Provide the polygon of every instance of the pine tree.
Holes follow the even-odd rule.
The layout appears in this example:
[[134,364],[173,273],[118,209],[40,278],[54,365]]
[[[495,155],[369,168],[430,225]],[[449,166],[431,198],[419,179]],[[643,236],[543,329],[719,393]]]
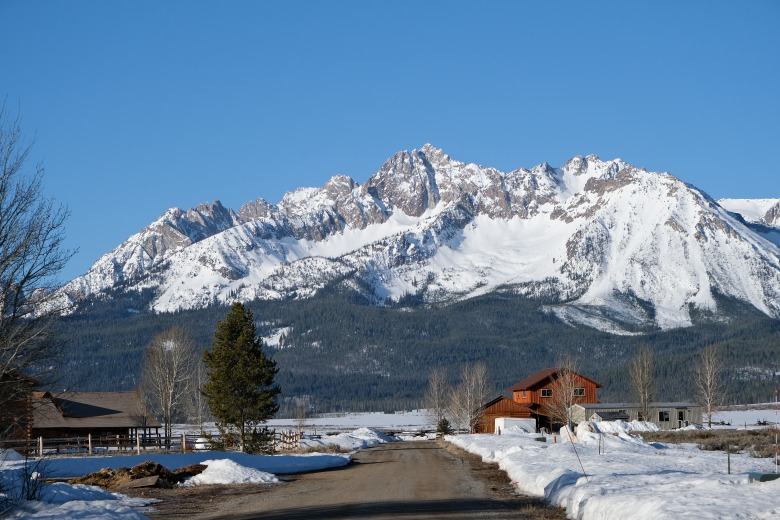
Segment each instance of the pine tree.
[[224,434],[238,433],[241,451],[257,451],[258,426],[271,418],[278,410],[276,399],[281,390],[274,385],[274,377],[278,371],[275,361],[268,359],[262,351],[262,341],[257,337],[253,314],[240,303],[234,303],[225,321],[218,321],[212,345],[212,351],[204,351],[204,360],[209,372],[203,391],[213,415],[217,420],[220,431]]

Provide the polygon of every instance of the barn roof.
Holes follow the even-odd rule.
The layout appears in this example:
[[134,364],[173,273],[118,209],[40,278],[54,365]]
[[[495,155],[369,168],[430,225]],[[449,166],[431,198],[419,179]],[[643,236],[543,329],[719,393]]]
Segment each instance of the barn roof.
[[[554,367],[552,368],[548,368],[535,373],[512,386],[509,390],[513,392],[517,391],[538,389],[555,379],[556,374],[567,369],[559,367]],[[581,378],[592,383],[599,389],[604,386],[574,371],[571,371]]]
[[[66,428],[80,429],[89,428],[133,428],[139,426],[139,407],[135,392],[76,392],[59,395],[53,395],[49,392],[34,392],[35,398],[33,424],[33,429]],[[157,428],[161,426],[155,418],[147,414],[146,427]]]

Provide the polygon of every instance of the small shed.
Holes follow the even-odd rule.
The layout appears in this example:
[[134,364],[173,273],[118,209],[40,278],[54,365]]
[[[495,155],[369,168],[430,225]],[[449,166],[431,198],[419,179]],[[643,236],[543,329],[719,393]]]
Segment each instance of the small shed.
[[519,404],[504,396],[500,396],[492,400],[480,407],[480,417],[475,429],[475,433],[495,433],[495,422],[497,418],[510,418],[535,419],[533,405]]

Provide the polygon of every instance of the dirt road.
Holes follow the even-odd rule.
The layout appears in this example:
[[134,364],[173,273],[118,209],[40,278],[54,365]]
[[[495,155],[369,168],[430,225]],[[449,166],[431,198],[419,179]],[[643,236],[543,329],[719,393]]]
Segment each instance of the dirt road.
[[535,498],[516,496],[504,472],[451,446],[433,442],[401,442],[376,446],[356,453],[353,464],[341,469],[293,476],[283,483],[274,485],[209,488],[203,487],[196,490],[167,490],[158,497],[164,501],[147,514],[153,519],[214,519],[218,518],[287,520],[361,518],[375,520],[398,518],[433,519],[565,519],[561,510],[543,506]]

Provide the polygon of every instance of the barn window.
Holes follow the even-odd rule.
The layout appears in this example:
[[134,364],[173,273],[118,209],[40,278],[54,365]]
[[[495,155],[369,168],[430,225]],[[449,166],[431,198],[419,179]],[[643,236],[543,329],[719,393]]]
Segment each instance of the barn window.
[[522,398],[525,399],[527,398],[527,391],[523,390],[522,393]]
[[573,396],[578,397],[582,397],[586,395],[585,392],[585,388],[574,388],[573,391]]
[[670,420],[670,416],[668,411],[659,411],[659,422],[667,422]]
[[552,397],[552,389],[542,389],[541,392],[541,397],[545,397],[547,398]]

